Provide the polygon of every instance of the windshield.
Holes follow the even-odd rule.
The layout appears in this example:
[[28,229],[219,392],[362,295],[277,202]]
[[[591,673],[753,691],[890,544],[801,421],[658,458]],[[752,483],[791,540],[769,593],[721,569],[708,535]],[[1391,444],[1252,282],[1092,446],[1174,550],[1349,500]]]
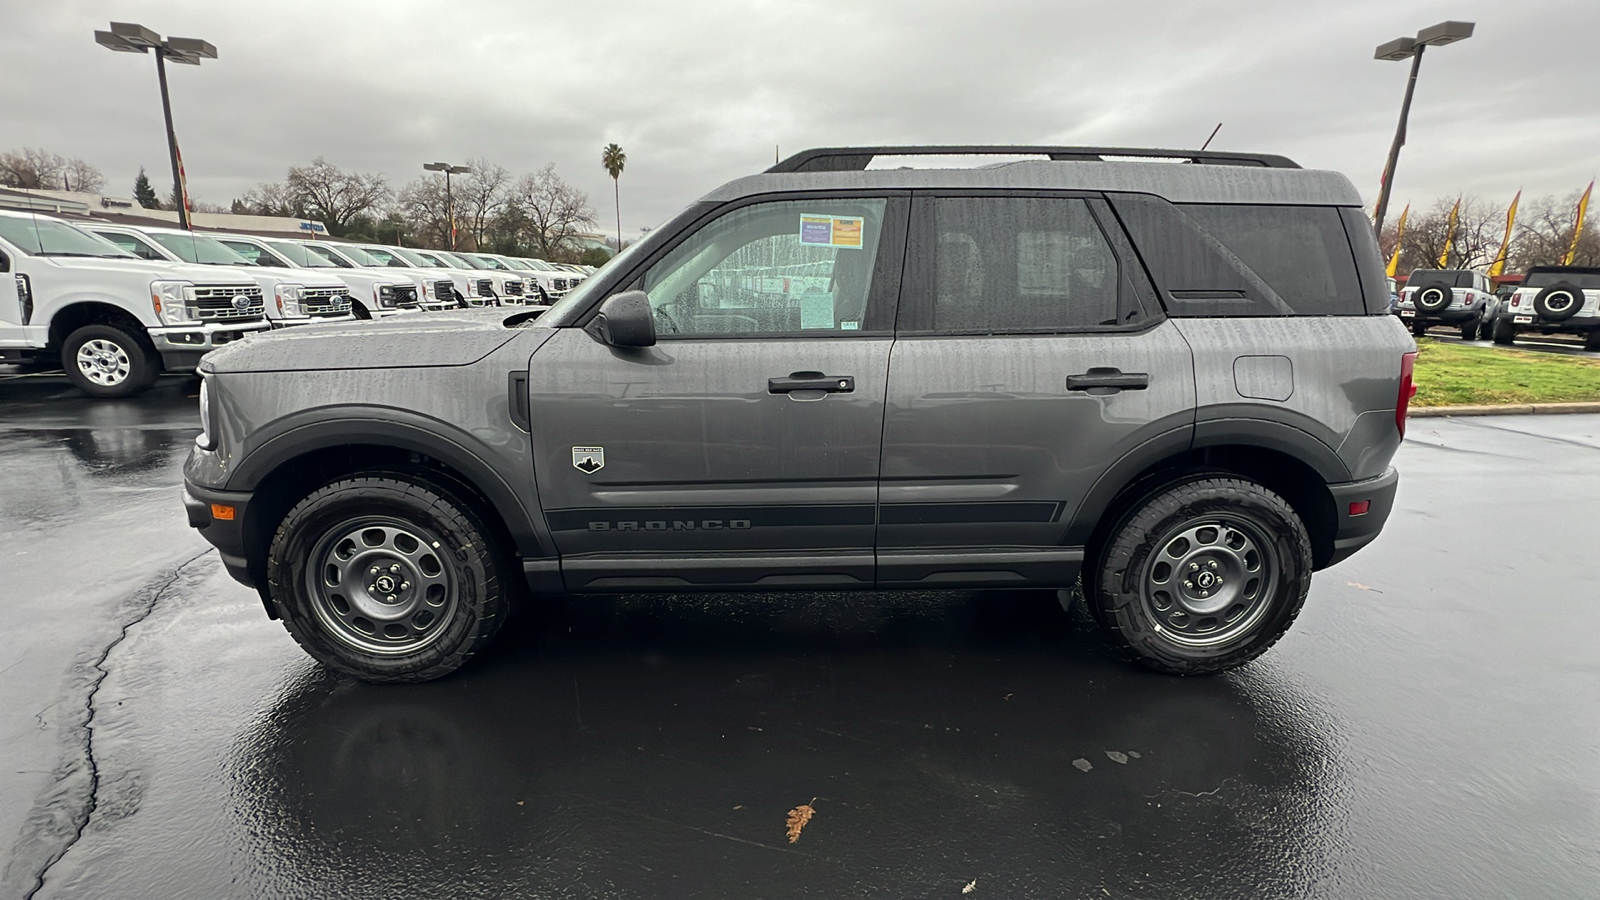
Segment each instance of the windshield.
[[490,268],[476,260],[463,254],[449,253],[442,251],[434,251],[442,258],[455,261],[455,267],[459,268],[472,270]]
[[213,238],[205,235],[187,234],[150,233],[150,237],[186,262],[214,265],[250,265],[251,261]]
[[310,258],[317,261],[317,265],[321,267],[353,268],[355,264],[327,247],[316,245],[302,245]]
[[1474,287],[1474,272],[1470,270],[1426,270],[1420,269],[1412,272],[1407,281],[1408,287],[1418,288],[1424,285],[1439,282],[1451,287],[1468,288]]
[[416,252],[413,254],[425,261],[424,264],[429,266],[443,268],[461,268],[458,265],[443,258],[439,255],[431,253]]
[[521,271],[533,271],[532,267],[514,258],[506,258],[502,261],[511,269]]
[[1586,290],[1600,289],[1600,269],[1583,269],[1549,270],[1531,269],[1521,286],[1527,288],[1542,288],[1563,282],[1569,283]]
[[480,268],[500,270],[509,270],[509,266],[491,257],[480,255],[466,257],[479,262],[482,264]]
[[332,268],[336,265],[329,259],[313,253],[305,245],[284,241],[266,241],[267,245],[299,266],[310,268]]
[[444,267],[441,263],[429,259],[418,253],[406,248],[393,247],[387,249],[413,265],[417,267]]
[[341,249],[363,254],[378,266],[387,267],[407,268],[412,267],[408,261],[385,249],[374,247],[345,247]]
[[555,271],[554,267],[540,259],[524,259],[535,271]]
[[126,259],[138,258],[103,238],[60,221],[46,217],[0,215],[0,235],[23,252],[31,255],[69,257],[100,257]]

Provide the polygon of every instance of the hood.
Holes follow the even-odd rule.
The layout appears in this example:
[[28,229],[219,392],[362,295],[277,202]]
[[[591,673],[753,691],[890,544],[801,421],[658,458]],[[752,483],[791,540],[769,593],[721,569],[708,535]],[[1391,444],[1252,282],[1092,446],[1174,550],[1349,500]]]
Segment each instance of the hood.
[[40,256],[34,258],[62,268],[81,271],[90,270],[117,273],[128,273],[154,280],[180,280],[203,284],[224,284],[255,285],[254,279],[233,267],[200,265],[180,262],[150,261],[134,258],[90,257],[54,257]]
[[508,319],[526,319],[527,312],[508,315],[505,310],[479,309],[400,316],[380,320],[312,325],[270,332],[260,332],[205,355],[200,370],[220,374],[256,371],[299,371],[341,369],[421,368],[468,365],[481,359],[515,336],[518,330],[505,324]]

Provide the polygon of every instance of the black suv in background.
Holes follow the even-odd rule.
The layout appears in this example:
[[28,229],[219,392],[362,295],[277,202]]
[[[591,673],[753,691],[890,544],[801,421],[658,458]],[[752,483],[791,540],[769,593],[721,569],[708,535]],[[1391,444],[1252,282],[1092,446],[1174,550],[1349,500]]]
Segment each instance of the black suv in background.
[[[205,359],[201,435],[184,468],[190,520],[310,654],[332,668],[374,681],[419,681],[449,673],[481,649],[524,595],[693,590],[1066,588],[1076,583],[1110,643],[1128,658],[1176,675],[1222,671],[1255,658],[1284,634],[1304,603],[1313,571],[1339,562],[1375,538],[1390,512],[1398,477],[1389,464],[1403,436],[1416,345],[1391,315],[1382,260],[1358,193],[1346,178],[1268,155],[1059,147],[815,149],[717,189],[629,248],[547,311],[471,310],[258,338]],[[879,156],[1026,153],[1038,158],[978,168],[869,169]]]

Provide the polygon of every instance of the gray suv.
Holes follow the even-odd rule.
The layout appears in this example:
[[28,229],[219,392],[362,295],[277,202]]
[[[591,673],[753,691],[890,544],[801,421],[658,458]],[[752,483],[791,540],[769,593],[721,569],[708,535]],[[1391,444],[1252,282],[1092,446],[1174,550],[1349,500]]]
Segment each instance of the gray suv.
[[[1066,588],[1080,583],[1085,605],[1119,653],[1165,673],[1214,673],[1254,659],[1281,636],[1302,608],[1313,571],[1337,563],[1377,537],[1393,503],[1416,345],[1389,311],[1383,260],[1350,181],[1269,155],[1056,147],[905,147],[814,149],[717,189],[629,248],[548,311],[471,310],[260,337],[204,358],[200,435],[184,469],[189,519],[313,658],[367,681],[424,681],[454,671],[492,638],[512,604],[542,594],[755,590]],[[1033,154],[1039,158],[977,168],[869,169],[879,155]]]

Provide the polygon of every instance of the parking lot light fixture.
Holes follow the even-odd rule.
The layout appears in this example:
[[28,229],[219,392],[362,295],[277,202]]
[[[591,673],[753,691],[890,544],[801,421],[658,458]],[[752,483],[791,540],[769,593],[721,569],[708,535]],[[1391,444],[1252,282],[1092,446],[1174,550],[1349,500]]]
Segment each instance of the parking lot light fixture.
[[423,165],[424,170],[444,173],[446,186],[448,238],[449,249],[456,250],[456,231],[453,213],[453,203],[451,195],[450,175],[455,174],[464,174],[473,171],[469,166],[455,165],[443,162],[436,162]]
[[1445,21],[1421,30],[1415,37],[1401,37],[1378,46],[1373,57],[1378,60],[1397,61],[1409,58],[1412,63],[1396,131],[1384,169],[1380,192],[1374,215],[1374,227],[1381,237],[1383,223],[1391,193],[1400,149],[1405,142],[1408,118],[1423,52],[1427,46],[1441,46],[1470,38],[1475,26],[1472,22]]
[[215,46],[201,39],[172,37],[164,39],[157,33],[139,24],[112,22],[109,31],[95,31],[95,39],[98,44],[116,52],[144,53],[154,51],[171,163],[179,224],[183,229],[191,229],[188,205],[188,197],[173,124],[165,68],[166,59],[178,64],[199,66],[202,59],[217,59],[218,53]]

